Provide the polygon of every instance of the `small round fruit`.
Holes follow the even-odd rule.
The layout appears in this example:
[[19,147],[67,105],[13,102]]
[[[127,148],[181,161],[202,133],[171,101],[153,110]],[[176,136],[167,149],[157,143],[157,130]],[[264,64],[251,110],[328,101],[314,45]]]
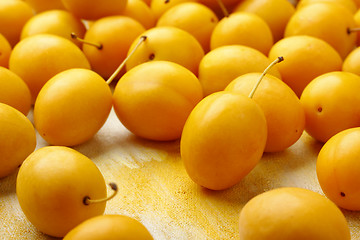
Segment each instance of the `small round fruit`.
[[65,236],[64,240],[81,240],[85,239],[89,240],[110,239],[146,240],[153,240],[152,236],[146,228],[138,221],[130,217],[121,215],[105,215],[92,218],[85,221],[73,229]]
[[26,2],[38,13],[46,11],[55,9],[59,9],[64,10],[65,8],[61,0],[25,0],[25,2]]
[[36,145],[36,137],[35,130],[32,124],[28,118],[19,111],[12,107],[4,103],[0,103],[0,172],[0,178],[7,176],[14,172],[22,163],[35,149]]
[[21,0],[0,0],[0,32],[8,41],[13,48],[19,41],[20,37],[21,31],[26,22],[34,15],[33,9],[25,2]]
[[350,72],[356,74],[360,76],[360,47],[358,47],[351,51],[345,59],[342,66],[342,70],[348,72]]
[[[305,116],[303,108],[298,98],[291,88],[286,85],[282,80],[270,75],[266,75],[262,80],[253,97],[253,98],[259,105],[265,114],[267,125],[267,141],[265,149],[265,152],[277,152],[282,151],[294,144],[301,136],[305,127]],[[231,82],[224,90],[243,94],[247,96],[249,95],[262,73],[249,73],[240,76]]]
[[85,220],[103,214],[106,206],[106,202],[97,203],[85,205],[84,199],[88,197],[91,199],[101,199],[105,198],[107,193],[105,181],[101,173],[95,164],[87,157],[73,149],[67,147],[55,146],[47,146],[37,150],[27,157],[21,166],[17,177],[16,190],[17,197],[22,210],[29,221],[40,231],[51,236],[58,237],[63,237],[72,229]]
[[84,40],[90,42],[99,44],[103,47],[99,48],[84,43],[82,48],[85,55],[89,61],[92,69],[104,78],[109,78],[126,57],[129,49],[134,40],[142,33],[146,30],[139,22],[129,17],[123,16],[108,16],[100,19],[92,23],[85,35]]
[[44,33],[52,34],[63,37],[67,39],[72,41],[80,47],[81,43],[71,38],[71,33],[75,33],[79,37],[83,37],[86,31],[85,26],[81,20],[77,18],[72,14],[67,11],[63,10],[50,10],[38,14],[29,19],[22,29],[21,35],[21,39],[37,34]]
[[339,5],[339,6],[347,8],[351,13],[355,14],[355,11],[356,13],[358,7],[354,1],[355,0],[301,0],[296,6],[297,9],[299,9],[310,4],[312,4],[322,2],[334,3]]
[[305,129],[307,133],[316,139],[321,142],[326,142],[330,137],[343,130],[354,127],[359,127],[360,125],[359,117],[360,113],[360,97],[359,93],[360,85],[360,76],[347,72],[331,72],[319,76],[312,81],[310,83],[304,90],[300,100],[304,108],[306,121]]
[[121,15],[130,17],[142,24],[145,28],[145,29],[149,29],[155,26],[156,25],[156,21],[154,13],[152,11],[148,5],[142,0],[128,0],[128,2],[125,8],[120,14]]
[[7,68],[8,68],[9,60],[11,53],[12,49],[10,44],[6,38],[0,33],[0,66]]
[[288,21],[295,12],[294,6],[287,0],[244,0],[240,1],[236,7],[235,6],[234,12],[241,11],[252,13],[256,14],[265,20],[269,26],[272,32],[274,41],[275,42],[283,38],[284,32]]
[[304,36],[294,36],[285,38],[274,44],[269,53],[269,59],[274,59],[279,56],[283,56],[286,60],[277,66],[283,81],[300,97],[303,90],[315,77],[328,72],[341,70],[343,62],[337,51],[325,41],[318,38],[302,35]]
[[114,91],[113,98],[114,109],[118,118],[126,128],[136,135],[143,138],[160,141],[165,141],[174,140],[180,138],[183,127],[188,116],[197,103],[202,99],[202,88],[196,76],[187,69],[178,64],[165,61],[155,61],[141,64],[124,74],[117,84]]
[[219,22],[215,27],[211,35],[210,45],[211,49],[214,49],[221,46],[230,45],[242,45],[254,48],[267,55],[273,44],[273,38],[271,30],[266,22],[260,17],[252,13],[242,12],[236,12],[231,14],[227,17],[222,18]]
[[72,13],[79,18],[89,20],[95,20],[104,17],[112,15],[116,15],[120,13],[125,8],[127,4],[127,0],[104,0],[98,1],[78,0],[62,0],[63,4],[68,11]]
[[155,19],[158,20],[164,12],[165,13],[168,9],[172,8],[172,7],[185,2],[197,2],[197,0],[151,0],[150,7],[155,16]]
[[322,148],[318,156],[316,168],[318,180],[323,191],[327,197],[340,207],[348,210],[359,211],[360,209],[360,193],[358,189],[360,182],[359,178],[360,170],[359,158],[360,152],[360,127],[352,128],[339,132],[327,141]]
[[267,135],[267,129],[266,120],[263,111],[255,101],[243,95],[230,92],[218,92],[208,96],[198,103],[189,116],[185,124],[181,138],[180,149],[183,162],[186,170],[190,178],[196,183],[206,188],[214,190],[220,190],[229,188],[241,181],[256,165],[262,156],[265,147]]
[[204,5],[194,2],[188,2],[186,3],[181,3],[169,9],[161,15],[157,22],[157,26],[173,26],[184,30],[188,32],[194,36],[199,42],[202,46],[205,52],[208,52],[210,48],[210,38],[214,28],[218,23],[218,18],[214,12],[209,8]]
[[357,34],[353,32],[348,32],[349,29],[355,27],[356,25],[353,15],[348,9],[338,6],[337,4],[325,2],[319,2],[321,3],[316,3],[305,6],[298,10],[294,14],[290,19],[286,27],[284,35],[286,37],[297,35],[307,35],[319,38],[329,43],[333,48],[337,50],[343,60],[347,55],[356,45],[356,38]]
[[[356,12],[353,17],[354,17],[354,20],[356,24],[356,27],[360,27],[360,7]],[[356,31],[357,37],[357,46],[360,46],[360,31]],[[360,1],[359,2],[360,4]]]
[[7,104],[15,108],[21,112],[25,115],[27,115],[31,107],[31,96],[30,91],[27,86],[25,82],[17,75],[6,68],[0,66],[0,102]]
[[351,240],[350,231],[345,216],[335,204],[325,197],[315,192],[306,189],[285,187],[268,191],[258,195],[245,204],[241,211],[239,220],[240,230],[240,239],[243,240],[340,240]]
[[110,112],[112,105],[112,95],[109,87],[103,78],[91,70],[74,68],[62,72],[56,75],[47,82],[41,90],[35,103],[34,108],[34,121],[36,128],[41,136],[49,143],[53,145],[74,146],[85,142],[92,138],[104,124]]
[[[227,85],[238,76],[251,72],[263,72],[270,63],[269,59],[264,54],[257,50],[246,46],[236,45],[231,45],[229,46],[223,46],[215,49],[207,53],[202,59],[199,65],[199,80],[203,88],[205,96],[215,92],[224,90]],[[268,72],[271,74],[281,79],[281,77],[276,65]]]
[[71,68],[81,68],[90,69],[90,64],[81,50],[74,44],[71,41],[61,37],[49,34],[38,34],[26,38],[20,41],[13,50],[10,56],[9,65],[9,69],[15,73],[27,83],[32,95],[32,102],[35,102],[38,93],[45,83],[51,78],[58,73]]
[[143,33],[136,39],[134,41],[130,47],[129,53],[131,53],[139,41],[142,36],[146,36],[146,40],[138,47],[126,64],[126,69],[128,70],[144,62],[161,60],[164,61],[170,61],[182,65],[197,75],[199,63],[204,55],[204,51],[201,45],[193,35],[179,28],[168,26],[161,27],[155,27],[148,30]]

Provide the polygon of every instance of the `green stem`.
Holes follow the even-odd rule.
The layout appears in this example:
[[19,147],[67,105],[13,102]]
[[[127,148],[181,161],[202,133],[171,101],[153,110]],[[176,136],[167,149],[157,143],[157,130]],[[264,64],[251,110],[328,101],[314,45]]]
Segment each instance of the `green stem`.
[[140,45],[143,42],[148,38],[145,36],[141,36],[138,43],[137,44],[134,48],[128,55],[115,71],[106,82],[109,85],[119,73],[125,65],[128,60],[134,53]]
[[264,71],[259,78],[256,84],[249,95],[249,98],[252,98],[261,81],[263,78],[272,67],[276,64],[284,60],[285,59],[281,56],[280,56],[271,63],[270,64]]
[[80,42],[84,44],[87,44],[95,47],[99,49],[100,51],[103,47],[103,45],[101,44],[90,42],[78,37],[73,31],[71,34],[71,38],[74,39],[75,39]]
[[94,200],[87,196],[85,198],[84,196],[83,203],[86,205],[108,201],[114,197],[115,197],[118,191],[118,188],[116,183],[110,183],[109,186],[110,186],[112,190],[114,190],[113,194],[108,197],[101,199],[94,199]]

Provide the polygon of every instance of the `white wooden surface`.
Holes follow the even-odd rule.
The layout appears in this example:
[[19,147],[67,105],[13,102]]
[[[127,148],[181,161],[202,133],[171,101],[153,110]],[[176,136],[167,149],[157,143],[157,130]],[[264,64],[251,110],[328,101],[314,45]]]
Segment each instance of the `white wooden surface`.
[[[200,187],[193,183],[187,175],[181,160],[179,150],[179,141],[169,142],[154,142],[141,139],[134,136],[125,129],[112,111],[108,120],[96,136],[90,141],[74,148],[93,160],[99,168],[108,182],[113,181],[117,182],[120,190],[118,195],[112,200],[107,203],[106,214],[123,214],[136,218],[146,226],[155,239],[238,239],[238,215],[243,205],[251,198],[267,190],[284,186],[293,186],[306,188],[322,194],[315,172],[316,157],[322,145],[318,143],[305,133],[296,144],[284,152],[272,154],[265,154],[260,162],[252,172],[236,186],[224,191],[211,191]],[[23,214],[16,198],[15,187],[17,172],[0,180],[0,239],[53,239],[36,230]],[[352,232],[352,239],[360,239],[360,213],[343,210]],[[47,144],[38,136],[38,149]],[[33,119],[30,113],[29,118]]]

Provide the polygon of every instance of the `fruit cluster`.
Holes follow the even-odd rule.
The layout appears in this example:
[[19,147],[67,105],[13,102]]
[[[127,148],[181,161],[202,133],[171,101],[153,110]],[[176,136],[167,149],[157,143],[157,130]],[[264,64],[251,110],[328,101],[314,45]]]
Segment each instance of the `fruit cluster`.
[[[138,239],[152,239],[151,233],[138,221],[122,215],[103,215],[107,203],[117,192],[116,183],[109,184],[115,193],[107,197],[105,180],[97,166],[87,157],[72,148],[87,142],[95,136],[107,120],[112,109],[122,124],[134,135],[152,141],[168,141],[179,140],[181,158],[188,176],[197,184],[210,190],[223,190],[233,187],[252,171],[264,154],[284,151],[296,143],[305,131],[316,140],[324,144],[318,156],[316,168],[319,183],[326,197],[308,190],[299,188],[280,188],[263,193],[248,202],[241,211],[239,222],[241,239],[350,239],[350,230],[343,214],[338,207],[350,210],[360,210],[360,165],[357,160],[360,154],[360,39],[360,0],[217,0],[107,0],[97,1],[75,0],[0,0],[0,178],[6,177],[17,171],[16,194],[24,214],[37,229],[48,235],[68,239],[105,239],[108,235],[121,239],[129,235]],[[36,131],[50,146],[36,149]],[[33,111],[34,125],[26,116]]]

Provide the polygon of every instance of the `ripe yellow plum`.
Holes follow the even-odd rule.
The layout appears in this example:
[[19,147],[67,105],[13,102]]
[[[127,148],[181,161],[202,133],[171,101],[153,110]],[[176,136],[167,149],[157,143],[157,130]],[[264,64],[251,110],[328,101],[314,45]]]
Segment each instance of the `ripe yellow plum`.
[[0,66],[0,102],[7,104],[13,107],[21,112],[25,115],[28,114],[31,107],[31,94],[29,89],[24,81],[17,75],[6,68]]
[[252,13],[240,12],[236,12],[226,17],[222,18],[219,22],[215,27],[213,31],[211,37],[210,44],[211,50],[221,46],[230,45],[235,45],[235,44],[248,46],[254,48],[267,55],[269,51],[273,44],[273,38],[271,30],[266,22],[260,17]]
[[239,226],[240,224],[240,239],[245,240],[301,240],[305,239],[310,240],[351,240],[350,230],[346,219],[341,211],[335,204],[325,197],[313,191],[301,188],[289,187],[284,187],[271,190],[258,195],[245,204],[240,213]]
[[81,50],[69,40],[55,35],[47,34],[37,34],[21,40],[14,48],[10,56],[9,63],[9,69],[15,73],[27,83],[32,95],[32,102],[35,102],[38,93],[45,83],[56,74],[67,69],[74,68],[81,68],[90,69],[90,65],[87,59]]
[[360,87],[360,76],[349,72],[343,72],[337,71],[335,72],[330,72],[319,76],[309,83],[302,93],[300,100],[304,108],[306,120],[305,130],[313,137],[320,142],[325,142],[334,135],[346,129],[360,126],[359,118],[358,117],[360,113],[360,96],[357,91]]
[[6,38],[0,33],[0,66],[7,68],[8,68],[9,60],[12,49],[11,45],[10,44]]
[[187,69],[178,64],[166,61],[155,61],[141,64],[128,71],[117,83],[113,96],[113,101],[114,109],[119,119],[128,130],[140,137],[152,140],[163,141],[174,140],[180,138],[183,127],[188,116],[196,104],[201,100],[203,96],[201,86],[196,76]]
[[95,20],[104,17],[118,14],[125,8],[127,4],[127,0],[104,0],[98,1],[76,0],[62,0],[63,4],[68,11],[72,13],[76,16],[82,19],[91,20]]
[[95,203],[86,205],[85,199],[101,199],[105,198],[107,193],[105,181],[100,171],[94,163],[84,155],[77,151],[68,147],[56,146],[46,146],[35,151],[27,157],[20,168],[17,178],[16,187],[16,193],[20,206],[28,220],[39,230],[48,235],[56,237],[63,237],[72,229],[82,222],[90,218],[103,214],[106,206],[106,202]]
[[[286,85],[282,80],[270,75],[266,75],[262,80],[253,97],[253,98],[259,105],[265,114],[267,125],[267,141],[266,143],[265,152],[277,152],[282,151],[294,144],[301,136],[305,127],[305,116],[303,108],[298,98],[291,88]],[[229,84],[224,90],[243,94],[248,96],[262,73],[248,73],[238,77]],[[284,64],[286,60],[280,64]]]
[[132,18],[136,20],[143,25],[146,29],[150,29],[156,25],[156,22],[155,15],[149,6],[142,0],[128,0],[128,2],[124,10],[119,13],[122,15],[127,16]]
[[303,90],[315,77],[328,72],[341,70],[343,62],[339,54],[333,47],[323,40],[314,37],[302,35],[304,36],[294,36],[285,38],[274,44],[269,53],[269,58],[273,59],[280,55],[284,57],[285,61],[278,65],[278,69],[284,82],[300,97]]
[[34,15],[33,9],[25,2],[21,0],[0,0],[0,32],[8,41],[13,48],[19,41],[20,37],[21,31],[26,22]]
[[253,13],[259,16],[265,20],[269,26],[272,32],[274,42],[276,42],[283,38],[285,29],[288,22],[291,17],[295,12],[295,7],[287,0],[241,0],[235,8],[233,12],[242,11]]
[[189,116],[186,122],[182,133],[180,145],[181,156],[186,170],[190,178],[196,183],[206,188],[214,190],[220,190],[229,188],[241,181],[256,165],[262,156],[266,144],[267,132],[267,128],[266,119],[262,110],[258,104],[252,99],[241,94],[221,91],[210,95],[206,97],[198,103]]
[[38,14],[29,19],[24,26],[21,33],[21,39],[37,34],[44,33],[52,34],[63,37],[67,39],[72,41],[79,46],[82,46],[79,42],[72,39],[71,34],[73,31],[78,37],[83,37],[86,31],[85,26],[81,20],[77,18],[72,14],[67,11],[63,10],[50,10]]
[[[356,28],[360,27],[360,9],[358,9],[355,13],[353,17],[354,17],[355,25],[356,23]],[[356,31],[357,37],[356,45],[359,46],[360,46],[360,31]],[[359,2],[360,4],[360,1]]]
[[123,16],[108,16],[100,19],[94,22],[87,31],[83,40],[101,45],[98,45],[102,47],[96,47],[85,43],[82,48],[85,55],[89,61],[92,69],[104,78],[110,77],[115,70],[126,57],[129,49],[134,40],[142,33],[145,31],[145,28],[137,21],[129,17]]
[[360,195],[358,189],[360,182],[359,180],[360,166],[358,159],[360,152],[360,127],[355,128],[351,128],[338,133],[332,137],[323,145],[317,159],[316,169],[318,180],[323,191],[327,197],[340,207],[350,210],[356,211],[360,210]]
[[23,114],[19,111],[12,107],[4,103],[0,103],[0,172],[0,178],[7,176],[16,171],[16,170],[28,156],[35,150],[36,144],[36,137],[35,130],[32,124],[28,118]]
[[145,36],[146,40],[138,47],[126,64],[126,69],[128,70],[144,62],[161,60],[164,61],[170,61],[181,65],[188,69],[196,75],[197,75],[199,64],[204,55],[204,51],[201,45],[193,35],[179,28],[168,26],[161,27],[155,27],[148,30],[141,34],[132,44],[128,52],[131,53],[139,41],[141,37]]
[[187,2],[185,3],[181,3],[169,9],[161,15],[157,22],[157,26],[173,26],[184,30],[188,32],[194,36],[199,42],[202,46],[205,52],[208,52],[210,48],[210,38],[214,28],[218,23],[218,18],[214,12],[209,8],[199,3],[193,2]]
[[152,236],[144,226],[138,221],[133,218],[127,216],[121,215],[104,215],[95,217],[94,217],[85,221],[76,227],[72,230],[65,236],[64,240],[80,240],[85,239],[89,240],[106,239],[122,239],[153,240]]
[[349,53],[347,57],[345,58],[342,66],[342,70],[348,72],[354,73],[360,76],[360,47],[357,47]]
[[[223,46],[215,49],[207,53],[201,61],[199,65],[199,80],[203,88],[205,96],[215,92],[224,90],[227,85],[238,76],[251,72],[262,72],[270,63],[269,59],[264,54],[257,50],[246,46],[238,45],[231,45],[229,46]],[[279,71],[277,70],[277,66],[275,66],[268,72],[271,74],[279,78],[281,78]]]
[[51,10],[57,9],[64,10],[65,8],[62,2],[62,0],[23,0],[26,2],[38,13],[46,11]]
[[297,4],[296,8],[299,9],[310,4],[312,4],[320,2],[326,2],[338,4],[339,6],[347,8],[350,12],[354,14],[357,10],[358,7],[354,1],[354,0],[302,0]]
[[172,7],[177,5],[181,3],[188,2],[197,2],[197,0],[157,0],[151,0],[150,5],[150,7],[153,12],[155,16],[155,19],[158,20],[162,14]]
[[355,47],[357,34],[353,32],[349,32],[349,29],[354,28],[356,25],[353,15],[348,9],[340,7],[337,4],[325,2],[320,2],[307,5],[298,10],[290,19],[286,27],[284,36],[287,37],[297,35],[307,35],[319,38],[327,42],[336,49],[342,58],[344,59],[351,50]]
[[112,95],[109,87],[103,78],[91,70],[74,68],[62,72],[56,75],[47,82],[41,90],[35,103],[34,108],[34,121],[36,128],[42,137],[49,143],[53,145],[73,146],[78,145],[87,141],[95,135],[105,122],[110,112],[112,105]]

